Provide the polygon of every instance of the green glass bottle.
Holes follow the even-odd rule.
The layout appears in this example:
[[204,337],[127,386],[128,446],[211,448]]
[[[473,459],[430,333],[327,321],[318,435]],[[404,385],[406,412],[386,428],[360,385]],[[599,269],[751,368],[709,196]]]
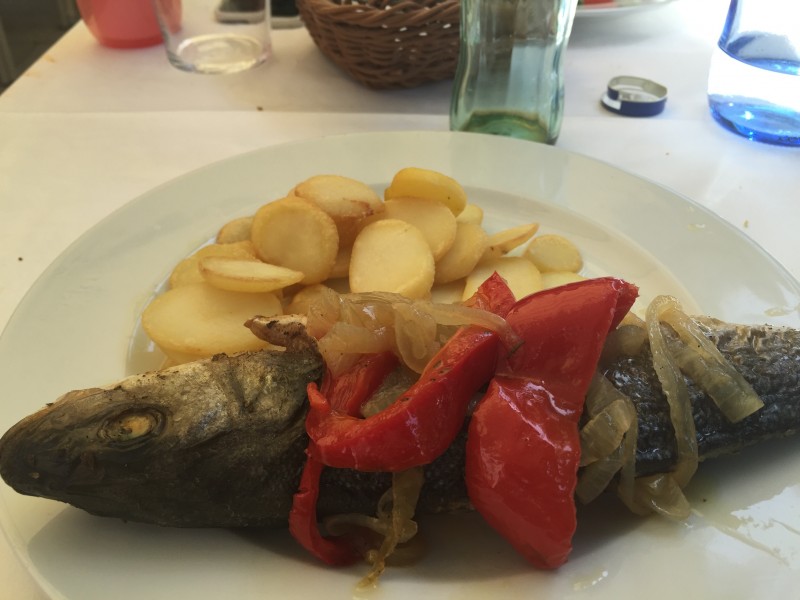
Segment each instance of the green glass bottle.
[[563,60],[578,0],[462,0],[461,17],[460,54],[453,86],[450,114],[450,129],[503,135],[554,145],[559,135],[563,113],[564,84],[563,77]]

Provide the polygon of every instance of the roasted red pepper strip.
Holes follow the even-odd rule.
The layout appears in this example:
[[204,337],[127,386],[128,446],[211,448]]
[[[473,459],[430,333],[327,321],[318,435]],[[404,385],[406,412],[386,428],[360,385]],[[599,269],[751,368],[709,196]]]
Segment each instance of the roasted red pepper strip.
[[576,526],[574,495],[580,451],[578,423],[587,389],[594,373],[607,334],[626,314],[637,295],[636,287],[616,279],[607,278],[585,281],[542,292],[521,300],[505,317],[525,342],[501,367],[472,417],[468,434],[465,477],[470,500],[489,523],[505,537],[525,558],[538,567],[555,568],[567,560]]
[[318,528],[316,509],[319,492],[319,483],[324,466],[318,461],[309,455],[302,474],[298,491],[294,494],[292,507],[289,516],[289,530],[293,537],[309,552],[327,564],[335,566],[342,566],[355,563],[361,558],[350,543],[344,538],[324,538]]
[[333,409],[352,416],[359,415],[361,407],[372,395],[384,380],[399,364],[399,360],[391,351],[377,354],[363,356],[357,363],[341,376],[334,378],[328,372],[323,379],[321,392],[330,400]]
[[[289,517],[289,528],[292,535],[304,548],[321,560],[331,565],[341,566],[351,564],[360,559],[359,555],[346,538],[326,538],[321,535],[318,525],[316,509],[319,492],[319,483],[324,465],[310,454],[307,449],[307,458],[301,478],[299,489],[293,497],[293,502]],[[361,405],[372,395],[383,380],[398,365],[398,359],[390,352],[362,357],[352,368],[334,380],[328,373],[323,380],[323,391],[331,398],[336,399],[336,409],[352,415],[357,415]]]
[[[342,400],[326,398],[313,383],[308,386],[310,406],[306,421],[306,429],[313,443],[309,447],[310,455],[328,466],[369,471],[395,472],[430,463],[448,448],[463,425],[468,404],[473,394],[494,375],[500,344],[498,334],[479,327],[466,327],[458,331],[432,359],[416,383],[391,406],[368,418],[362,419],[335,408]],[[503,280],[495,275],[487,281],[473,299],[473,305],[502,314],[510,307],[513,296]]]
[[[358,560],[359,556],[350,541],[344,538],[326,538],[321,535],[317,521],[316,506],[319,493],[320,477],[324,466],[314,455],[315,444],[312,440],[307,451],[308,456],[301,479],[299,490],[295,493],[289,517],[289,526],[292,536],[310,553],[330,565],[348,565]],[[393,355],[380,354],[364,357],[352,368],[338,378],[332,378],[329,372],[323,379],[322,392],[330,401],[329,410],[354,417],[358,414],[361,406],[372,394],[391,369],[396,365],[397,360]],[[468,304],[473,307],[493,310],[498,314],[505,314],[514,305],[514,297],[507,285],[499,276],[493,275],[479,289]],[[379,455],[387,447],[382,442],[371,450]],[[490,362],[493,366],[497,359],[493,356]],[[461,343],[467,343],[471,338],[464,338]],[[309,394],[320,392],[309,389]]]

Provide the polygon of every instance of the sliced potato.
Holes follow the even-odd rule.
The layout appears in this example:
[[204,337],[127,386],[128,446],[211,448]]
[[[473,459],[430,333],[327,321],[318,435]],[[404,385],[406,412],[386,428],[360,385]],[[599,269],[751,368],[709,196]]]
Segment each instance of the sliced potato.
[[249,241],[251,236],[251,229],[253,218],[252,216],[246,216],[231,221],[222,226],[216,237],[216,243],[221,244],[225,244],[244,241]]
[[430,300],[436,303],[450,303],[448,304],[460,303],[462,300],[465,282],[462,278],[445,284],[434,284],[431,290]]
[[147,306],[142,315],[142,326],[151,339],[170,357],[184,356],[203,357],[223,352],[228,353],[259,349],[267,345],[256,337],[243,325],[247,319],[257,315],[272,316],[281,313],[281,303],[275,295],[232,292],[217,289],[205,283],[194,283],[174,288],[157,297]]
[[329,215],[335,221],[339,235],[339,244],[344,247],[351,246],[360,228],[360,222],[368,216],[382,212],[383,204],[379,195],[371,188],[363,182],[346,177],[335,175],[316,175],[302,182],[293,188],[291,194],[314,203]]
[[204,246],[190,256],[184,259],[177,264],[170,275],[169,282],[171,288],[191,283],[200,283],[205,280],[200,270],[200,261],[205,258],[215,256],[221,256],[233,258],[256,260],[255,249],[251,241],[247,240],[233,243],[217,243]]
[[482,262],[467,278],[463,296],[465,300],[473,295],[480,285],[495,272],[505,279],[509,287],[517,299],[542,290],[542,278],[541,274],[532,262],[522,257],[510,256],[502,257]]
[[336,224],[330,216],[314,204],[296,197],[288,197],[264,205],[256,213],[252,227],[252,240],[258,257],[265,262],[302,272],[304,276],[302,282],[307,285],[324,281],[330,274],[338,252],[339,240]]
[[340,247],[338,252],[332,269],[329,275],[329,279],[347,278],[349,274],[349,268],[352,251],[352,246]]
[[461,213],[456,217],[458,222],[469,222],[478,225],[482,225],[484,216],[483,209],[478,206],[478,205],[467,203]]
[[331,288],[323,284],[314,284],[305,287],[298,291],[293,297],[286,310],[287,314],[293,314],[306,315],[310,306],[317,298],[326,293],[330,293]]
[[542,273],[542,281],[543,289],[548,289],[571,283],[585,279],[585,277],[570,271],[548,271]]
[[533,262],[541,272],[554,271],[565,271],[578,272],[582,267],[583,263],[580,251],[569,239],[557,234],[547,234],[536,237],[532,240],[524,252],[524,256]]
[[483,259],[496,258],[505,255],[529,240],[535,235],[539,228],[539,223],[531,223],[517,226],[489,235],[487,249]]
[[414,197],[438,201],[447,206],[456,217],[462,212],[467,203],[467,196],[462,186],[456,180],[437,171],[413,167],[401,169],[396,173],[389,187],[384,191],[384,200],[403,197]]
[[420,230],[407,222],[396,219],[384,219],[373,223],[363,229],[355,240],[352,251],[349,276],[350,288],[353,292],[384,291],[402,294],[410,298],[423,298],[428,296],[433,283],[435,269],[433,256],[429,246]]
[[303,279],[303,273],[282,267],[255,260],[245,260],[226,257],[213,256],[200,259],[200,270],[206,282],[216,288],[231,291],[254,293],[269,292],[282,289],[299,282]]
[[385,202],[385,217],[402,220],[411,224],[419,229],[428,243],[435,260],[439,260],[450,248],[455,240],[456,230],[456,218],[450,210],[442,203],[426,199],[409,197],[410,198],[395,198]]
[[457,223],[456,237],[453,244],[449,250],[436,264],[435,283],[442,284],[466,277],[476,266],[486,250],[488,239],[486,232],[479,226],[472,223]]

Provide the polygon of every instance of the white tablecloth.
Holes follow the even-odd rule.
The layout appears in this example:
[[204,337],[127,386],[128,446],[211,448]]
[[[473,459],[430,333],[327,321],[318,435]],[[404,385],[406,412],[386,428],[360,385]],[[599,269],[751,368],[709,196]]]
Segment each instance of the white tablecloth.
[[[99,46],[80,23],[0,97],[0,247],[0,326],[5,324],[31,284],[63,249],[96,222],[129,200],[167,180],[208,163],[266,145],[336,133],[401,130],[447,130],[450,80],[409,90],[371,91],[349,79],[319,52],[304,29],[274,31],[273,61],[251,72],[229,76],[198,76],[170,68],[160,47],[132,50],[113,50]],[[567,54],[565,119],[558,147],[599,159],[659,183],[701,203],[743,231],[800,278],[796,234],[800,220],[800,149],[774,147],[747,141],[722,129],[708,115],[705,86],[710,56],[723,22],[728,0],[681,0],[657,9],[577,17]],[[624,118],[604,110],[598,101],[610,77],[623,74],[648,77],[670,88],[665,113],[649,119]],[[5,542],[0,542],[0,598],[37,599],[45,597]]]

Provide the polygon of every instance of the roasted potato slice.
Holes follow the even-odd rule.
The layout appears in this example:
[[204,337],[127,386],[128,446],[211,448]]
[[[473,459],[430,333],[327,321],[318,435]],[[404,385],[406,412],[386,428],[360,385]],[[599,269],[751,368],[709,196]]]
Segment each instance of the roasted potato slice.
[[302,282],[307,285],[323,281],[330,275],[338,252],[339,242],[338,231],[335,223],[329,215],[313,203],[296,197],[287,197],[264,205],[256,213],[252,227],[252,241],[259,258],[265,262],[302,272],[304,276]]
[[339,245],[343,247],[351,246],[365,218],[383,211],[383,203],[379,195],[371,188],[363,182],[346,177],[335,175],[316,175],[295,186],[290,194],[314,203],[331,217],[337,226],[339,237]]
[[574,272],[568,271],[547,271],[541,273],[543,289],[548,289],[571,283],[585,279],[586,278]]
[[438,303],[445,303],[452,304],[461,302],[463,298],[463,294],[465,282],[462,278],[445,284],[436,284],[432,287],[430,297],[431,301]]
[[244,241],[249,241],[251,237],[251,230],[253,219],[252,215],[231,220],[221,227],[216,237],[216,243],[221,244],[226,244]]
[[410,223],[419,229],[428,243],[435,260],[439,260],[450,248],[455,240],[456,232],[456,219],[450,209],[440,202],[414,197],[410,198],[395,198],[385,202],[385,217],[397,219]]
[[582,267],[583,263],[580,251],[569,239],[557,234],[546,234],[534,238],[526,248],[524,256],[533,262],[541,272],[556,271],[565,271],[578,272]]
[[243,325],[246,320],[256,315],[272,316],[281,313],[280,300],[272,293],[261,294],[233,292],[217,289],[205,283],[194,283],[174,288],[155,298],[144,310],[142,316],[142,326],[150,338],[169,356],[175,358],[188,356],[198,358],[222,352],[229,353],[263,348],[267,345],[257,338]]
[[456,216],[458,222],[469,222],[478,225],[482,225],[484,214],[483,209],[479,206],[475,204],[467,203],[462,211]]
[[254,293],[270,292],[283,289],[301,281],[305,275],[301,272],[255,260],[245,260],[227,257],[212,256],[200,259],[200,271],[206,282],[218,289],[241,292]]
[[435,283],[440,284],[448,283],[466,277],[476,266],[485,252],[488,241],[488,235],[481,227],[472,223],[457,223],[456,237],[452,246],[448,251],[436,264]]
[[169,282],[170,287],[174,288],[186,284],[203,282],[204,278],[200,270],[200,261],[206,257],[218,256],[248,260],[256,260],[255,249],[251,241],[247,240],[233,243],[215,243],[203,247],[177,264],[170,275]]
[[475,270],[471,272],[467,278],[463,294],[463,300],[471,297],[482,283],[495,272],[505,279],[509,287],[517,299],[542,290],[542,278],[540,273],[533,263],[523,257],[511,256],[505,256],[498,258],[481,262]]
[[384,191],[384,200],[405,197],[414,197],[438,201],[445,205],[457,216],[462,212],[467,203],[467,197],[464,189],[456,180],[439,172],[423,168],[409,167],[401,170],[396,173],[389,187]]
[[517,226],[489,235],[487,249],[483,259],[497,258],[506,254],[525,243],[535,235],[539,228],[539,223],[531,223]]
[[433,256],[429,246],[422,233],[413,225],[397,219],[383,219],[370,224],[360,232],[353,245],[349,273],[350,289],[354,292],[385,291],[399,293],[411,298],[423,298],[428,296],[432,287],[435,269]]

